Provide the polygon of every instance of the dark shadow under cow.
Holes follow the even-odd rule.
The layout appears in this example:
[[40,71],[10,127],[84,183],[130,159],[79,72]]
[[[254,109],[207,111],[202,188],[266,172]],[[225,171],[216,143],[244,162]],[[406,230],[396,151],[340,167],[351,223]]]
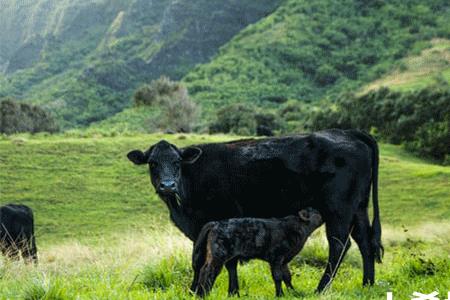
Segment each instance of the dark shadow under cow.
[[34,233],[34,221],[32,209],[24,205],[9,204],[0,207],[0,249],[3,255],[13,260],[19,260],[19,251],[26,263],[32,262],[37,263],[37,251]]
[[[180,149],[165,141],[160,141],[144,152],[135,150],[128,153],[128,159],[137,164],[148,164],[152,183],[160,197],[168,207],[172,221],[190,240],[195,241],[203,225],[208,222],[232,218],[247,217],[270,218],[291,215],[306,207],[312,207],[318,210],[324,219],[329,247],[328,263],[317,289],[321,291],[328,287],[349,247],[348,238],[350,234],[358,245],[362,256],[364,273],[363,284],[373,284],[375,279],[374,261],[381,261],[382,254],[381,231],[378,203],[378,172],[379,156],[377,142],[369,135],[357,130],[327,130],[309,134],[260,139],[254,139],[196,145]],[[372,187],[373,221],[369,222],[368,207]],[[225,265],[230,273],[236,273],[236,261],[230,261]]]

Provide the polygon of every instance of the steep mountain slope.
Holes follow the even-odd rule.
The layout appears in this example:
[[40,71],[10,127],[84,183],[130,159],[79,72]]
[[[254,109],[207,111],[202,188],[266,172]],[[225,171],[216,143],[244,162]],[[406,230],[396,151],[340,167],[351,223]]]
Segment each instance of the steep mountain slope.
[[186,74],[195,64],[206,62],[224,44],[243,28],[272,12],[282,0],[244,1],[202,0],[198,1],[178,0],[160,0],[156,1],[138,0],[129,1],[121,0],[87,0],[69,1],[43,0],[35,1],[3,0],[1,4],[0,17],[0,74],[0,96],[11,96],[42,104],[54,112],[64,126],[84,125],[104,118],[127,107],[132,90],[139,84],[164,74],[176,79]]
[[244,30],[220,50],[218,55],[209,63],[199,66],[183,78],[194,98],[202,104],[207,113],[227,103],[240,102],[251,102],[263,106],[272,107],[288,99],[313,100],[335,95],[344,90],[355,89],[375,79],[393,68],[398,60],[421,47],[423,42],[437,36],[450,37],[450,30],[448,23],[450,12],[448,1],[438,0],[424,2],[415,0],[403,1],[358,1],[354,0],[336,1],[329,0],[313,1],[288,0],[270,16]]

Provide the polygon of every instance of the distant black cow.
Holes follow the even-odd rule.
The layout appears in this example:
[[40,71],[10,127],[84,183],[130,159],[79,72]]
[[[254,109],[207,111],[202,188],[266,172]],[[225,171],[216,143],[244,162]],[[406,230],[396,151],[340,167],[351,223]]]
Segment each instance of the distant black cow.
[[[329,245],[329,256],[327,266],[317,289],[321,291],[329,285],[349,247],[348,238],[350,234],[358,245],[363,259],[364,276],[363,284],[374,284],[374,260],[380,261],[382,256],[381,231],[378,203],[378,173],[379,155],[377,142],[369,135],[355,130],[327,130],[309,134],[272,138],[243,140],[221,143],[201,144],[180,149],[165,141],[160,141],[144,152],[135,150],[128,153],[128,158],[136,164],[148,164],[152,183],[160,197],[168,206],[171,219],[180,230],[194,242],[206,222],[239,217],[255,217],[266,218],[293,215],[303,208],[312,207],[319,211],[326,225],[326,232]],[[368,208],[371,187],[373,196],[373,222],[369,222]],[[237,260],[232,260],[225,264],[230,274],[236,273]]]
[[[301,210],[297,216],[290,216],[282,218],[263,219],[253,218],[237,218],[207,223],[202,229],[197,240],[194,245],[192,261],[194,272],[194,278],[191,289],[201,296],[209,293],[217,276],[226,262],[236,258],[240,260],[259,259],[266,261],[270,264],[273,279],[275,284],[276,296],[282,296],[281,280],[285,283],[288,288],[293,289],[288,263],[300,252],[311,233],[322,224],[322,219],[318,211],[310,208]],[[237,285],[230,288],[238,294],[237,274],[233,274],[233,279],[237,282],[229,282]]]
[[37,263],[37,252],[34,234],[34,223],[33,212],[29,207],[22,205],[10,204],[0,207],[0,248],[3,254],[4,255],[14,260],[19,259],[19,251],[20,251],[25,262],[32,262]]

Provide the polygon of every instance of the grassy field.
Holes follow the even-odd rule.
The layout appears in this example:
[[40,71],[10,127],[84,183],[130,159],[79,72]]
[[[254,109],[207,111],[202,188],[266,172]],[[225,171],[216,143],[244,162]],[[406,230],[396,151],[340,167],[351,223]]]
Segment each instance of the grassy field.
[[[142,149],[163,138],[181,146],[196,143],[229,140],[230,136],[170,135],[157,134],[107,137],[69,133],[61,136],[26,136],[0,137],[0,205],[11,202],[27,204],[34,209],[40,261],[39,267],[24,266],[20,263],[0,261],[0,299],[184,299],[192,297],[187,290],[191,278],[190,261],[191,243],[170,224],[166,208],[156,196],[150,184],[147,168],[133,166],[126,158],[126,153],[134,148]],[[315,233],[303,251],[291,265],[298,294],[286,294],[292,298],[300,295],[307,299],[386,299],[386,291],[393,291],[396,299],[407,299],[415,291],[426,293],[439,290],[442,300],[450,288],[450,167],[444,167],[413,157],[396,146],[381,144],[380,189],[380,203],[386,253],[384,263],[378,266],[377,284],[371,288],[361,288],[362,269],[357,247],[353,246],[330,290],[320,297],[313,293],[326,263],[327,249],[322,230]],[[253,262],[240,267],[241,297],[272,298],[274,291],[268,266],[260,262]],[[226,294],[226,272],[222,272],[210,299],[223,298]]]

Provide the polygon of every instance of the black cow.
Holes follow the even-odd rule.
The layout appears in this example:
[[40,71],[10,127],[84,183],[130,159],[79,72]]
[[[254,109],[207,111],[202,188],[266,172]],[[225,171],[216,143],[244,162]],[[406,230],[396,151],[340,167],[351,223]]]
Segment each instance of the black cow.
[[[224,264],[231,259],[237,258],[241,260],[258,259],[266,261],[270,264],[273,279],[275,284],[276,296],[283,295],[281,284],[283,280],[287,287],[293,290],[294,288],[291,282],[291,275],[288,264],[301,250],[310,234],[323,223],[319,211],[309,208],[300,211],[297,216],[289,216],[282,218],[261,219],[255,218],[238,218],[209,222],[202,229],[197,240],[194,245],[192,261],[194,272],[194,278],[191,289],[200,296],[207,294],[211,289]],[[233,274],[236,286],[231,288],[238,292],[237,279],[237,274]]]
[[[324,219],[329,247],[329,256],[327,266],[317,289],[321,292],[330,284],[349,246],[346,242],[350,234],[358,245],[362,256],[364,273],[363,284],[374,284],[374,260],[381,261],[383,249],[381,242],[381,228],[378,204],[378,173],[379,155],[377,142],[369,135],[355,130],[339,130],[335,129],[308,134],[274,138],[242,140],[220,143],[203,144],[179,149],[166,141],[160,141],[144,152],[135,150],[128,153],[128,159],[137,164],[148,164],[152,183],[160,197],[168,207],[172,221],[190,240],[195,241],[203,225],[210,221],[241,217],[281,217],[294,214],[303,208],[312,207],[318,210]],[[374,219],[370,225],[368,213],[368,205],[372,186]],[[237,260],[232,260],[225,264],[230,274],[235,274]]]
[[37,251],[34,233],[34,221],[32,209],[24,205],[9,204],[4,206],[0,207],[0,247],[2,254],[14,260],[19,259],[19,251],[20,251],[25,262],[32,262],[37,263]]

